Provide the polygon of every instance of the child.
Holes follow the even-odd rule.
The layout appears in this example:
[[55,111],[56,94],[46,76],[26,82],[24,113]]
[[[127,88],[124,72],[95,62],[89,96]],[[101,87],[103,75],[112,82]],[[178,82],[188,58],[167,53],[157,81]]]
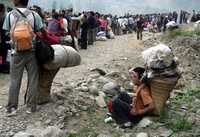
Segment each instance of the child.
[[122,127],[129,127],[133,124],[135,124],[139,122],[142,118],[143,117],[153,111],[155,107],[153,102],[150,89],[148,86],[148,85],[141,81],[141,79],[145,70],[146,69],[138,67],[130,71],[131,77],[133,82],[136,87],[135,89],[136,93],[136,97],[131,98],[126,92],[121,93],[119,96],[112,101],[112,116],[116,121],[118,124],[122,124]]

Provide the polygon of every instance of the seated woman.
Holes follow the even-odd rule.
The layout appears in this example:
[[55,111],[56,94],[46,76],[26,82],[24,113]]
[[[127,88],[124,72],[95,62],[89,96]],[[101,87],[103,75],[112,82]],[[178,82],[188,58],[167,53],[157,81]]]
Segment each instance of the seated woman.
[[130,71],[131,77],[133,82],[136,87],[135,89],[136,93],[136,97],[131,98],[126,92],[120,94],[117,98],[113,99],[112,104],[112,116],[116,121],[118,124],[122,124],[123,127],[129,127],[133,124],[135,124],[139,122],[142,118],[143,117],[153,111],[155,107],[153,102],[150,89],[148,85],[141,81],[142,76],[145,70],[146,69],[138,67]]

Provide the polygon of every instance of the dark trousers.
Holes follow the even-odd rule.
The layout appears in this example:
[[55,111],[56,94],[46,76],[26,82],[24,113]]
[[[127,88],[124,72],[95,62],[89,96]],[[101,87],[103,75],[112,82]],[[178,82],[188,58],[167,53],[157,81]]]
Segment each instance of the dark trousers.
[[112,116],[116,121],[118,124],[122,124],[126,122],[130,122],[129,121],[135,124],[139,122],[141,119],[141,117],[132,116],[130,113],[130,112],[132,108],[130,104],[132,103],[132,98],[125,92],[122,93],[117,97],[113,99],[112,106]]
[[88,32],[88,45],[93,45],[93,44],[95,40],[95,35],[96,37],[95,33],[95,31],[96,33],[95,28],[91,29],[89,29]]
[[137,40],[142,40],[143,34],[142,36],[143,28],[138,28],[137,31]]
[[88,35],[86,30],[82,30],[81,37],[81,45],[80,43],[81,49],[87,49],[87,35]]

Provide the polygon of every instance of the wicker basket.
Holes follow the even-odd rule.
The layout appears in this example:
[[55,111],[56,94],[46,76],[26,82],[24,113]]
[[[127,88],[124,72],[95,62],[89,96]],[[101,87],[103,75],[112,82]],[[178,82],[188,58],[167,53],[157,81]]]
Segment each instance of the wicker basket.
[[150,84],[152,95],[153,100],[155,104],[155,109],[154,114],[156,115],[160,115],[161,112],[164,108],[165,104],[168,99],[170,95],[170,93],[174,88],[176,85],[178,81],[179,77],[174,77],[172,78],[155,78],[151,80]]

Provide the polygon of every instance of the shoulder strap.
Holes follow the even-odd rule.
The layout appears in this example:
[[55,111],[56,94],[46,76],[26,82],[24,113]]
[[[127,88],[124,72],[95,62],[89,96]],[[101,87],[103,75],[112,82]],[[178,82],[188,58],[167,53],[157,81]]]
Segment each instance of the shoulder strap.
[[36,31],[36,20],[34,12],[32,12],[33,17],[34,21],[34,26],[33,30]]
[[11,16],[10,18],[11,14],[12,13],[9,13],[8,17],[9,25],[10,30],[11,28]]
[[27,16],[22,12],[18,9],[16,7],[16,11],[21,14],[22,17],[27,18]]

